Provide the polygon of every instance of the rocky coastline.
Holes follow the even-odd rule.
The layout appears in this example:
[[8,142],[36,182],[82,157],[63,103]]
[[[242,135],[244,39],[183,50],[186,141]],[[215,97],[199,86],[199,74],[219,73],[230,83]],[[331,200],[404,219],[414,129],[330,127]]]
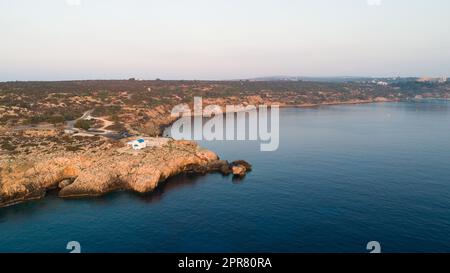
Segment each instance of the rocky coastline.
[[[10,206],[27,201],[43,198],[49,190],[56,190],[60,198],[76,198],[100,196],[116,191],[131,191],[139,193],[145,193],[152,192],[157,186],[168,178],[180,174],[203,175],[214,172],[218,172],[224,175],[232,175],[238,178],[244,177],[252,168],[250,164],[242,160],[231,162],[221,159],[213,152],[202,148],[192,141],[178,141],[171,139],[165,144],[136,152],[125,147],[128,138],[113,142],[101,141],[95,144],[96,139],[85,137],[82,141],[89,141],[88,145],[79,151],[69,151],[65,149],[58,148],[51,150],[36,150],[31,153],[20,151],[16,154],[0,157],[0,207]],[[168,106],[161,106],[149,113],[152,118],[149,134],[161,136],[165,129],[177,119],[164,114],[168,111]],[[323,103],[318,105],[306,104],[292,106],[280,103],[280,107],[313,107],[323,105],[372,103],[390,101],[383,99],[375,100],[355,100],[340,102]],[[63,138],[54,135],[54,131],[50,130],[52,137]],[[29,132],[24,133],[30,138]]]
[[24,155],[2,158],[0,165],[0,207],[10,206],[29,200],[43,198],[49,190],[57,190],[60,198],[74,198],[100,196],[115,191],[131,191],[139,193],[145,193],[153,191],[159,184],[168,178],[183,173],[201,175],[213,172],[218,172],[224,175],[233,175],[241,177],[251,170],[251,165],[244,161],[229,162],[221,159],[213,152],[201,147],[195,142],[166,139],[162,145],[135,151],[125,146],[125,139],[118,143],[112,143],[106,142],[97,147],[81,151],[71,152],[60,150],[49,153],[43,152],[35,152],[31,155]]
[[178,119],[169,115],[175,105],[187,105],[192,108],[193,97],[202,97],[203,106],[216,105],[226,110],[227,105],[243,106],[276,105],[281,108],[298,107],[318,107],[324,105],[332,105],[395,102],[416,98],[420,99],[435,98],[449,99],[450,87],[448,83],[423,83],[412,80],[402,81],[392,80],[387,84],[381,85],[374,81],[337,83],[297,81],[139,81],[131,80],[39,82],[0,82],[0,207],[44,197],[49,190],[56,190],[61,198],[97,196],[114,191],[125,190],[143,193],[150,192],[169,177],[183,173],[198,175],[214,172],[241,177],[251,170],[251,166],[243,161],[228,162],[220,159],[214,152],[203,149],[194,142],[169,140],[160,145],[136,151],[127,146],[128,136],[142,136],[162,139],[164,129]]

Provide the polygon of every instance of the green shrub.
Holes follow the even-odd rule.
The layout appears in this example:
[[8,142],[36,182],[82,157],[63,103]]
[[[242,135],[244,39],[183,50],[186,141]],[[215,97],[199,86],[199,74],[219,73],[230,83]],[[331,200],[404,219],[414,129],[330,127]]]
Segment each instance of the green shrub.
[[120,113],[121,109],[121,107],[117,105],[112,105],[108,106],[99,106],[95,108],[92,114],[94,116],[98,116],[96,117],[103,116],[109,116],[114,115]]
[[75,152],[81,150],[80,147],[81,146],[74,146],[68,145],[65,147],[66,151]]
[[9,142],[3,142],[1,146],[1,148],[5,150],[12,151],[16,149],[16,147]]
[[93,124],[92,121],[88,120],[77,120],[74,125],[75,128],[79,128],[82,129],[87,130],[92,127]]

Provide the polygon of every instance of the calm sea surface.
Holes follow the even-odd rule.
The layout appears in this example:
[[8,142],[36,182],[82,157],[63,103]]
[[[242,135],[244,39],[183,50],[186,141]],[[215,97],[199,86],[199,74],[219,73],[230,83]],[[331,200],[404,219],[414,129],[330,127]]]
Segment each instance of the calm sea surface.
[[68,241],[80,241],[83,252],[364,252],[368,241],[380,241],[383,252],[450,252],[450,102],[440,101],[393,103],[325,107],[304,109],[281,109],[280,148],[275,152],[260,152],[258,142],[201,142],[202,145],[215,151],[225,160],[245,159],[253,164],[254,169],[243,181],[234,181],[229,177],[213,174],[202,177],[174,177],[155,193],[143,196],[130,193],[114,193],[101,198],[74,200],[61,200],[51,193],[44,199],[0,209],[0,252],[68,252],[65,248]]

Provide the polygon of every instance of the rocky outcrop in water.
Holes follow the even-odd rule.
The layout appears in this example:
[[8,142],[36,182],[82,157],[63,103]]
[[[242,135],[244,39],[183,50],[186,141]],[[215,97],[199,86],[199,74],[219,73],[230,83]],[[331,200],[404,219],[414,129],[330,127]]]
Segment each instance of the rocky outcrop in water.
[[[159,183],[170,177],[181,173],[202,174],[213,172],[219,172],[225,175],[231,174],[236,166],[244,166],[237,162],[229,163],[224,160],[220,160],[214,152],[199,147],[195,142],[171,140],[159,147],[147,148],[139,151],[135,151],[128,147],[106,143],[95,149],[90,149],[86,151],[70,152],[63,150],[44,153],[36,153],[14,157],[2,158],[0,168],[0,207],[15,204],[27,200],[43,198],[48,190],[59,189],[59,197],[72,197],[97,196],[119,190],[128,190],[143,193],[149,192],[155,189]],[[242,171],[235,175],[243,175]],[[248,171],[252,168],[247,168],[244,172]]]

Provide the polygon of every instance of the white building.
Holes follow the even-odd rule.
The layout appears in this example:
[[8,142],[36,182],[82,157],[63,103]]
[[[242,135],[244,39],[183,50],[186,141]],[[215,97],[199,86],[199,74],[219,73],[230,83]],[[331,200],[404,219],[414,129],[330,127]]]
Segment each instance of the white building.
[[127,143],[129,145],[135,150],[140,150],[147,147],[147,143],[145,139],[141,138],[134,140]]
[[377,85],[386,86],[388,85],[388,83],[383,81],[379,81],[378,80]]

